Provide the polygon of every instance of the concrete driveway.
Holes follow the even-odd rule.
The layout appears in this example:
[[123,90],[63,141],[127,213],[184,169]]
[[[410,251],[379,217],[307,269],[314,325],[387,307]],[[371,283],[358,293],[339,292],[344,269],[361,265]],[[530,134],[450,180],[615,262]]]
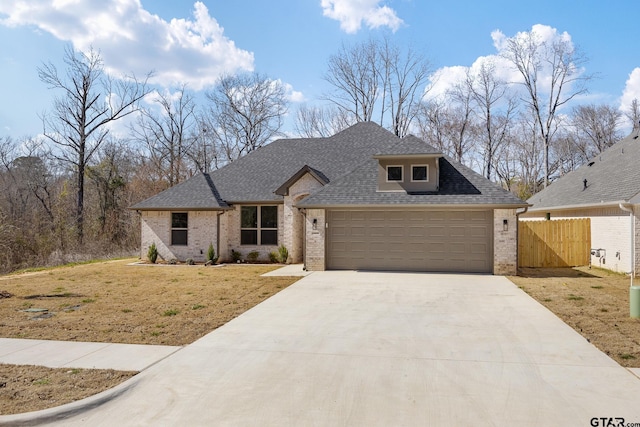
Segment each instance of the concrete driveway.
[[43,411],[40,419],[64,426],[84,425],[326,426],[590,426],[592,418],[625,418],[625,423],[640,423],[640,379],[610,359],[505,278],[493,276],[348,272],[315,272],[231,322],[139,374],[94,407],[80,402],[61,410]]

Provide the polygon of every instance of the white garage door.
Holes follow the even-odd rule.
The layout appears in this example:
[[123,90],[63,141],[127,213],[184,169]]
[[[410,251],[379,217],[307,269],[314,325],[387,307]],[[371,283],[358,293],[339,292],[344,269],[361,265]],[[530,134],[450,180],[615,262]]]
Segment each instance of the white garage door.
[[327,249],[327,269],[348,269],[416,271],[471,272],[492,272],[493,242],[493,214],[491,210],[479,211],[402,211],[394,210],[360,211],[333,210],[328,212]]

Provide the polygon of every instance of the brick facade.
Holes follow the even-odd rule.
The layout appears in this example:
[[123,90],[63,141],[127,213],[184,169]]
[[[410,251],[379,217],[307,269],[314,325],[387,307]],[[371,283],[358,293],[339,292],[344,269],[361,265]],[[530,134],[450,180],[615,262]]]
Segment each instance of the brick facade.
[[218,211],[188,211],[188,217],[187,246],[177,245],[171,245],[171,212],[165,211],[141,211],[141,259],[147,259],[147,252],[150,245],[155,243],[159,253],[159,258],[166,261],[174,259],[184,261],[190,258],[201,263],[206,260],[208,248],[211,243],[216,247],[217,237],[217,217]]
[[[305,253],[306,261],[305,265],[307,270],[312,271],[324,271],[326,268],[325,253],[326,230],[325,226],[326,220],[326,211],[323,209],[308,209],[306,213],[306,248]],[[316,222],[316,226],[314,230],[314,219]]]
[[321,183],[307,172],[288,189],[288,195],[284,196],[283,216],[284,220],[284,232],[282,241],[289,251],[289,262],[294,263],[303,263],[304,225],[304,216],[299,209],[295,207],[295,204],[313,192],[322,187]]
[[[493,243],[493,257],[494,261],[493,270],[493,274],[498,275],[516,275],[518,263],[517,254],[517,236],[518,232],[516,210],[514,209],[495,209],[493,213],[494,218],[493,225],[493,232],[494,236]],[[505,229],[505,220],[506,224],[507,231]]]

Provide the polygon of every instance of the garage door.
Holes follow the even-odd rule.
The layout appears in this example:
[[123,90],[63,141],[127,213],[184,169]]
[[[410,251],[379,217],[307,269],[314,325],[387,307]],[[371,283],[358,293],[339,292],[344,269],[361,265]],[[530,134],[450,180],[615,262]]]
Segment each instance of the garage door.
[[492,211],[349,211],[336,210],[328,212],[327,249],[327,268],[332,269],[355,269],[378,270],[416,271],[476,272],[492,272],[493,222]]

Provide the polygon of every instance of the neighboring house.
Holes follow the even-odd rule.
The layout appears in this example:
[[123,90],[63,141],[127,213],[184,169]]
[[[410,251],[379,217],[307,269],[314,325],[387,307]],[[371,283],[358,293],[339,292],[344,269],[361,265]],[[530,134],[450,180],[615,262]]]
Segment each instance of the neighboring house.
[[528,200],[532,207],[520,217],[525,220],[536,219],[551,219],[590,218],[591,230],[592,263],[614,271],[630,273],[639,271],[640,261],[638,257],[640,240],[640,221],[635,220],[640,212],[640,140],[637,131],[606,150],[576,170],[565,175]]
[[528,205],[524,202],[471,170],[447,157],[418,138],[411,136],[401,139],[374,123],[367,122],[357,124],[329,138],[284,139],[273,142],[209,174],[200,174],[132,207],[141,213],[142,240],[141,254],[144,259],[148,246],[155,242],[161,258],[204,260],[209,244],[213,244],[222,260],[230,260],[232,249],[246,255],[251,251],[258,251],[264,260],[282,244],[288,248],[291,262],[303,262],[308,270],[349,269],[472,272],[515,274],[517,267],[517,209]]

